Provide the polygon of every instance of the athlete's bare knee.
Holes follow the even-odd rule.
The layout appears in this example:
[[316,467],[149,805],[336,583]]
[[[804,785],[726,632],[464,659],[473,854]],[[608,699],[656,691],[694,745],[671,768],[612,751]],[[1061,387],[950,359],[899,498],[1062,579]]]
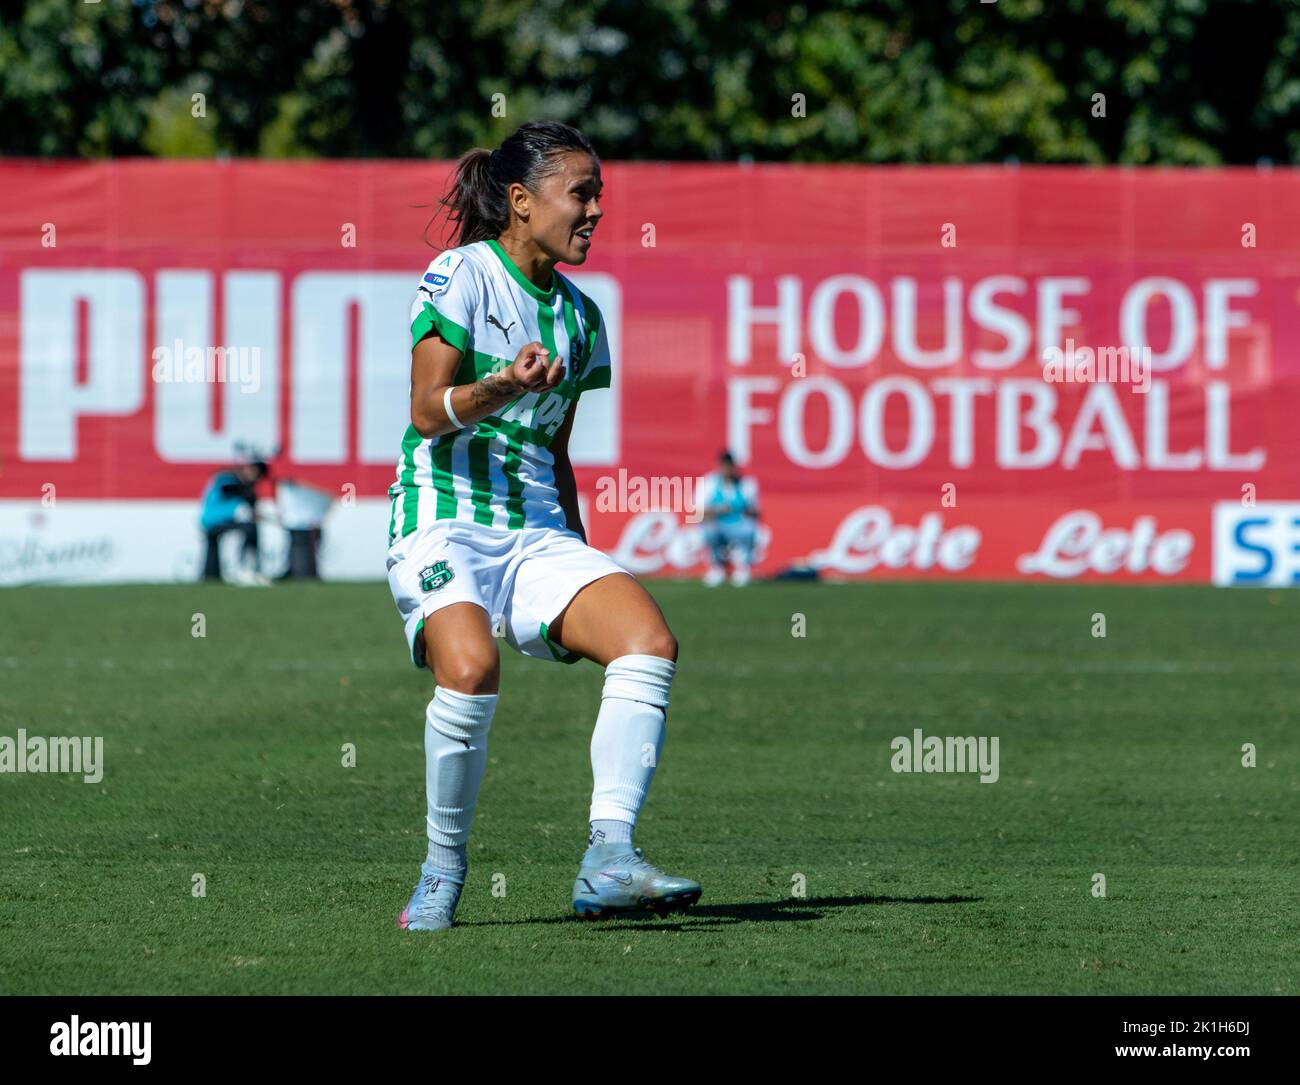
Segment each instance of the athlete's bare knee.
[[465,654],[460,654],[449,660],[436,662],[434,669],[435,677],[439,686],[466,694],[489,694],[498,692],[499,676],[499,661],[495,658]]
[[626,654],[644,654],[670,660],[676,662],[678,654],[678,642],[666,625],[662,625],[657,628],[645,631],[632,638]]

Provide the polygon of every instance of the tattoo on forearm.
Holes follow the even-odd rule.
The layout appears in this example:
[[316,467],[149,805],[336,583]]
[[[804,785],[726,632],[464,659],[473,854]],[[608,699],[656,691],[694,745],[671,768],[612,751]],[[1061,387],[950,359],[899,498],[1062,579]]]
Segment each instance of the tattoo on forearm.
[[494,407],[501,405],[519,394],[515,384],[500,373],[490,374],[470,386],[471,409],[487,406]]

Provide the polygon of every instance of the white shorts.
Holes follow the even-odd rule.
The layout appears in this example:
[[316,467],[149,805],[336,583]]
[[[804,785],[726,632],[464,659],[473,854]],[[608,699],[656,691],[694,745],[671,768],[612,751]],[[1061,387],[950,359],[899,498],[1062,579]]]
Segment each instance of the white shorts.
[[427,616],[448,605],[467,601],[483,608],[492,624],[519,653],[536,658],[571,663],[582,658],[549,641],[548,628],[582,587],[609,574],[627,572],[605,553],[586,544],[575,532],[553,528],[504,529],[448,519],[437,520],[392,544],[387,559],[389,584],[404,625],[410,657],[417,668],[425,664],[415,656],[415,639]]

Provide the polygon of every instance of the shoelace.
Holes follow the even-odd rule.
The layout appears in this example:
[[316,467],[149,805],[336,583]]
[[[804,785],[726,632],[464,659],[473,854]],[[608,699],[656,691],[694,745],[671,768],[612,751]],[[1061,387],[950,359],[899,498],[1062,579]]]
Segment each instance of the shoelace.
[[451,913],[448,902],[438,900],[436,896],[442,879],[435,875],[426,875],[422,880],[422,884],[426,889],[426,895],[420,907],[420,912],[425,915],[437,917],[449,917]]
[[663,871],[644,860],[641,848],[635,848],[632,852],[617,856],[614,861],[615,864],[643,867],[646,871],[662,875]]

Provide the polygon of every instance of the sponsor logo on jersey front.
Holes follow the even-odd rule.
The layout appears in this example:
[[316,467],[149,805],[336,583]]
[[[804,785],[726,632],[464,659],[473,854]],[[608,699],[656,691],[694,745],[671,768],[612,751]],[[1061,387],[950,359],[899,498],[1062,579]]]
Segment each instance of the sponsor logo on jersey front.
[[454,572],[446,561],[439,561],[421,570],[420,575],[420,583],[423,591],[430,592],[441,589],[454,578]]

